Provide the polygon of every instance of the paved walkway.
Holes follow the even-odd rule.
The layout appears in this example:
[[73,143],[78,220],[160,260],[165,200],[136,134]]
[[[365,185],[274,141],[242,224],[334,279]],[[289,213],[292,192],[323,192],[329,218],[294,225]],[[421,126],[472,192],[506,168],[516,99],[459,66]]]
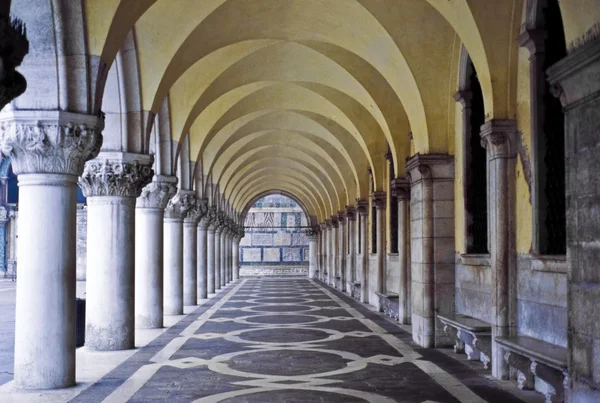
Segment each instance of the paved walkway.
[[518,398],[468,366],[440,351],[416,348],[411,342],[411,336],[394,324],[338,292],[306,279],[247,279],[237,282],[181,320],[72,400],[78,402],[268,402],[493,402],[503,403],[522,402]]

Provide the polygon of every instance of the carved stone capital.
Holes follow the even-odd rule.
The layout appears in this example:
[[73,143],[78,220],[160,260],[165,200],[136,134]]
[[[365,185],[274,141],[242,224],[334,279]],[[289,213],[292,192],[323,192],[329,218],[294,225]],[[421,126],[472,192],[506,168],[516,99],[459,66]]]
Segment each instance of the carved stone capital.
[[179,190],[169,201],[165,210],[165,218],[176,219],[183,220],[189,210],[193,207],[195,200],[195,195],[194,191],[186,190]]
[[326,231],[328,227],[326,223],[322,223],[321,225],[320,223],[320,228],[321,232],[325,232]]
[[369,204],[368,200],[362,199],[357,199],[356,204],[356,208],[358,213],[362,216],[367,216],[369,213]]
[[481,139],[485,142],[485,146],[491,157],[503,156],[512,157],[516,157],[517,147],[516,141],[517,135],[517,124],[516,120],[500,119],[493,119],[481,126]]
[[454,156],[446,154],[423,154],[417,153],[407,161],[406,166],[407,177],[410,177],[411,186],[416,183],[424,179],[454,179]]
[[0,150],[3,155],[11,158],[12,167],[14,174],[45,173],[66,174],[78,176],[83,172],[86,161],[95,158],[99,153],[102,141],[103,120],[95,116],[53,111],[12,111],[0,114]]
[[527,48],[530,53],[530,59],[537,54],[545,53],[545,48],[544,44],[547,37],[547,32],[542,29],[535,29],[533,30],[526,30],[522,33],[521,33],[517,39],[519,46]]
[[391,191],[393,196],[399,200],[410,200],[410,181],[405,177],[399,178],[394,179],[391,183]]
[[115,153],[110,152],[108,153],[101,153],[97,158],[86,163],[83,173],[79,178],[79,185],[86,197],[106,196],[139,197],[143,188],[151,182],[154,173],[151,167],[153,162],[153,157],[149,155],[139,154]]
[[217,219],[217,212],[215,207],[209,207],[207,213],[205,217],[207,221],[209,231],[215,231],[218,224]]
[[305,233],[310,242],[315,242],[317,239],[318,232],[314,229],[310,228],[305,231]]
[[340,224],[340,225],[344,225],[346,221],[346,212],[344,211],[339,211],[337,217],[338,215],[338,220]]
[[202,200],[198,200],[194,198],[194,204],[187,213],[184,219],[185,223],[197,225],[202,217],[206,215],[207,211],[207,205],[202,205]]
[[357,210],[356,209],[354,206],[346,206],[346,217],[347,217],[349,221],[356,221]]
[[177,178],[173,176],[167,176],[155,175],[151,183],[143,188],[141,194],[137,199],[136,204],[136,208],[154,208],[165,209],[169,200],[176,194],[176,190]]
[[332,215],[330,220],[332,229],[333,228],[338,228],[339,226],[339,221],[337,215]]
[[331,219],[327,219],[325,220],[325,224],[327,228],[327,229],[331,229],[332,227],[332,223]]
[[459,90],[454,94],[453,98],[463,106],[463,108],[469,108],[471,107],[472,95],[472,91],[468,90]]
[[386,205],[386,193],[382,191],[377,191],[372,193],[372,200],[377,210],[385,209]]

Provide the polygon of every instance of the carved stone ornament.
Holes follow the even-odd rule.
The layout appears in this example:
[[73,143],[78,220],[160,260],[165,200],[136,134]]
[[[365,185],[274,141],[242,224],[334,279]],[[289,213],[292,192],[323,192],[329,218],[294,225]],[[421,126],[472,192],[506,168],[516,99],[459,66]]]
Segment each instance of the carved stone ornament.
[[215,231],[216,228],[218,224],[216,207],[209,207],[207,213],[206,217],[208,222],[208,230],[211,231]]
[[176,177],[155,177],[155,179],[149,184],[143,188],[140,197],[137,198],[136,207],[139,208],[154,208],[165,209],[169,200],[175,195],[177,190],[176,185],[177,181]]
[[356,206],[357,212],[362,216],[367,216],[369,213],[369,203],[367,200],[361,199],[357,199]]
[[377,191],[372,193],[372,200],[377,210],[385,209],[386,205],[386,193],[382,191]]
[[305,233],[308,239],[312,242],[316,241],[317,237],[317,231],[311,228],[305,231]]
[[104,126],[103,120],[94,116],[60,112],[51,112],[33,111],[23,112],[17,111],[12,113],[5,113],[0,118],[0,150],[3,155],[11,158],[12,167],[14,174],[42,173],[67,174],[79,176],[84,169],[84,164],[98,155],[102,142],[102,130]]
[[79,178],[79,185],[86,197],[106,196],[139,197],[144,187],[150,183],[154,174],[151,164],[142,164],[136,160],[129,161],[125,160],[95,159],[86,163],[83,174]]
[[191,223],[198,224],[203,217],[206,216],[208,209],[207,200],[200,200],[196,199],[196,201],[192,208],[188,212],[184,220],[187,223]]
[[168,218],[180,219],[183,220],[189,210],[193,207],[195,200],[195,195],[193,191],[179,190],[169,201],[165,210],[165,217]]

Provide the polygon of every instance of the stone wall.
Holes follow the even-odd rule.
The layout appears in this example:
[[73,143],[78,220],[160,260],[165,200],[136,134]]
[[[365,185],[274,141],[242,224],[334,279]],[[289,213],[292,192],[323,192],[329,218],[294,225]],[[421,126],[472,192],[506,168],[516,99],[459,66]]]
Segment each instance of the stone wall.
[[456,312],[462,314],[469,316],[491,323],[492,291],[492,274],[489,260],[489,256],[477,256],[456,254],[456,267],[455,288]]
[[387,254],[386,269],[387,273],[386,278],[386,291],[399,294],[400,288],[400,265],[399,256],[396,252],[395,254]]
[[258,266],[285,267],[307,267],[309,258],[309,242],[305,233],[307,226],[307,219],[302,209],[292,200],[286,197],[272,194],[261,199],[249,210],[245,222],[245,236],[240,242],[240,267]]

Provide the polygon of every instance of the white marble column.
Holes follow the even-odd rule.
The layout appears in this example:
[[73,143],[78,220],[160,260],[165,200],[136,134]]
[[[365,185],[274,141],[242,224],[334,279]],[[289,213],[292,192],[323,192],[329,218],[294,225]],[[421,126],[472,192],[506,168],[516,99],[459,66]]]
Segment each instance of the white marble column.
[[320,226],[319,238],[320,244],[319,275],[319,279],[323,279],[324,274],[327,270],[327,244],[326,240],[327,232],[327,225],[323,222]]
[[[346,214],[348,222],[347,223],[348,234],[349,244],[347,267],[347,276],[346,274],[347,283],[354,283],[356,280],[356,223],[356,209],[351,206],[347,206]],[[352,290],[348,289],[346,290],[349,292]]]
[[317,269],[317,233],[312,229],[305,231],[309,241],[309,270],[308,277],[314,280],[315,276],[315,272]]
[[399,268],[399,322],[403,324],[411,324],[411,295],[410,232],[410,213],[409,209],[410,203],[410,184],[407,178],[399,178],[392,181],[392,186],[394,194],[398,201],[398,242]]
[[325,233],[326,253],[326,283],[331,285],[332,273],[332,266],[333,268],[332,261],[332,231],[331,220],[326,220],[327,229]]
[[339,223],[336,215],[331,216],[331,223],[332,227],[331,236],[331,241],[332,247],[331,251],[332,273],[330,277],[331,280],[329,284],[336,288],[336,284],[339,277]]
[[361,280],[361,302],[365,303],[369,303],[369,260],[368,241],[367,243],[369,232],[368,220],[369,214],[369,204],[367,200],[357,200],[357,210],[360,216],[360,229],[361,233],[360,242],[361,257],[362,261]]
[[135,327],[140,329],[157,328],[163,328],[163,221],[164,211],[169,199],[175,195],[177,177],[155,176],[152,182],[144,188],[136,203],[135,220]]
[[75,359],[76,207],[77,178],[82,172],[85,161],[96,156],[101,144],[103,123],[98,117],[55,111],[13,111],[0,114],[0,148],[3,154],[11,158],[13,172],[19,177],[19,238],[22,246],[17,250],[17,260],[19,265],[16,298],[14,374],[15,387],[28,389],[44,389],[68,387],[75,384]]
[[183,219],[191,207],[193,202],[194,192],[187,190],[179,190],[175,196],[170,200],[165,210],[164,225],[164,315],[179,315],[183,314]]
[[207,244],[206,248],[207,252],[207,294],[213,294],[216,292],[215,285],[216,284],[215,277],[215,241],[216,237],[215,235],[217,223],[215,220],[214,210],[209,210],[208,226],[207,231]]
[[197,228],[197,278],[198,282],[197,295],[198,299],[204,299],[208,298],[208,268],[207,264],[208,258],[208,250],[207,245],[208,237],[207,230],[208,232],[209,217],[206,215],[200,219]]
[[228,230],[225,225],[221,231],[219,253],[220,251],[220,282],[221,288],[225,287],[227,284],[226,278],[227,274],[227,258],[226,260],[227,250],[226,241]]
[[[386,293],[386,278],[387,276],[385,264],[386,260],[386,252],[385,248],[386,242],[385,238],[386,232],[385,216],[386,214],[385,207],[386,209],[386,196],[385,192],[379,192],[373,192],[373,202],[376,208],[377,232],[377,266],[375,291],[381,293]],[[377,300],[376,304],[377,308],[380,308]]]
[[340,283],[339,290],[343,292],[346,291],[346,287],[347,255],[347,231],[346,216],[345,212],[338,212],[339,228],[339,265]]
[[226,230],[224,237],[224,248],[223,253],[225,261],[225,286],[231,282],[231,241],[230,243],[231,237],[231,231],[229,227]]
[[134,313],[135,283],[135,199],[140,196],[143,187],[151,181],[153,174],[152,166],[153,157],[149,155],[114,152],[101,152],[97,159],[87,162],[83,173],[79,180],[79,185],[87,199],[88,208],[87,251],[87,276],[86,303],[86,331],[85,344],[89,349],[103,351],[130,349],[134,348],[134,335],[135,317]]
[[202,214],[200,207],[194,198],[193,207],[187,213],[184,219],[183,230],[183,300],[184,306],[190,306],[197,305],[197,290],[198,286],[197,269],[197,230],[198,222]]
[[222,219],[218,219],[218,225],[215,230],[214,241],[214,274],[215,292],[221,289],[221,236],[223,229],[223,223]]
[[232,254],[233,276],[233,281],[235,281],[239,279],[239,270],[240,266],[239,257],[239,245],[241,237],[240,232],[238,229],[233,239],[232,250]]

